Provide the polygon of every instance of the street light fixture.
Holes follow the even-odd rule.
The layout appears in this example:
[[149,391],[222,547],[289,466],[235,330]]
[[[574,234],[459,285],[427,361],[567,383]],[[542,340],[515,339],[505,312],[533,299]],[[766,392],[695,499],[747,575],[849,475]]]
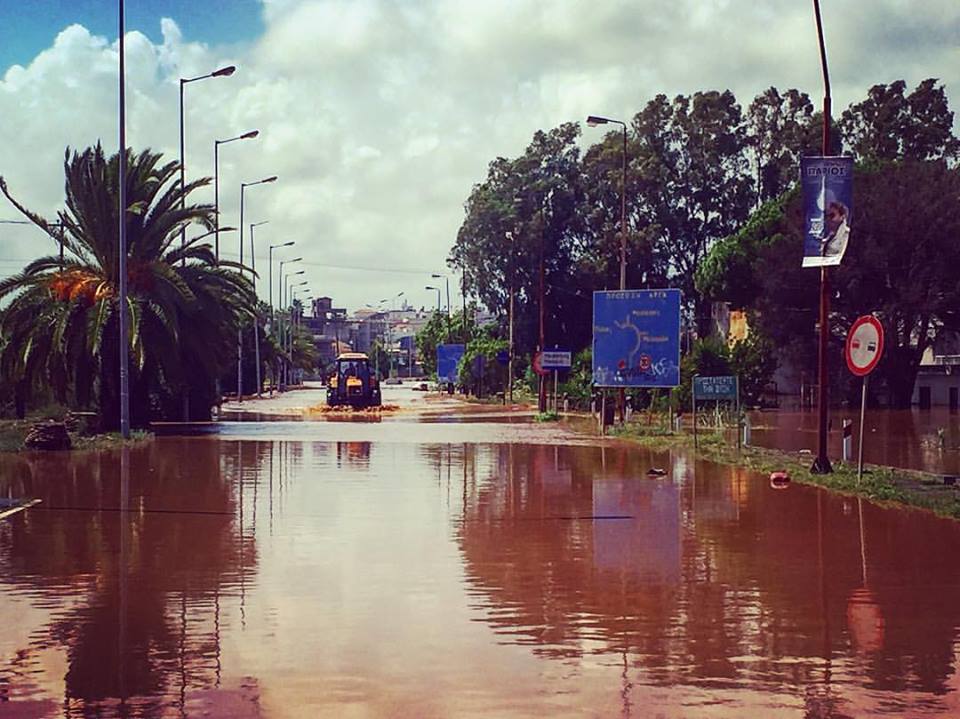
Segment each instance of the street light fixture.
[[128,331],[127,282],[127,250],[125,217],[126,211],[126,179],[125,82],[125,15],[124,0],[119,0],[118,9],[119,39],[119,109],[118,113],[119,135],[118,190],[119,240],[118,287],[119,295],[119,344],[120,424],[121,434],[124,439],[130,438],[129,395],[129,354]]
[[[449,284],[449,277],[444,274],[434,273],[430,276],[435,279],[444,278],[446,287],[447,327],[447,336],[448,342],[451,332],[451,310]],[[463,326],[466,327],[466,314],[464,308],[464,317],[462,318]]]
[[[240,202],[240,223],[239,260],[241,267],[239,272],[243,273],[243,246],[244,200],[244,193],[246,188],[274,182],[279,178],[275,175],[254,182],[246,183],[241,183]],[[238,402],[242,404],[242,328],[238,327],[238,367],[237,371],[238,393]],[[258,336],[257,321],[255,316],[255,340]],[[260,390],[258,386],[258,395]]]
[[437,291],[437,314],[439,315],[441,312],[441,289],[437,287],[431,286],[425,286],[425,290]]
[[620,290],[626,290],[626,235],[627,231],[626,222],[626,184],[627,162],[627,125],[623,121],[599,116],[589,115],[586,121],[589,126],[593,127],[606,124],[619,124],[622,128],[622,135],[623,149],[622,153],[621,204],[620,232],[621,236],[620,259]]
[[[620,248],[620,280],[619,284],[621,292],[626,289],[626,236],[627,232],[626,219],[626,188],[627,166],[627,125],[623,121],[599,116],[589,115],[586,121],[589,126],[593,127],[606,124],[619,124],[622,128],[622,151],[621,204],[620,233],[621,237]],[[618,394],[619,413],[621,421],[625,421],[626,414],[625,391],[622,387]]]
[[[260,222],[250,224],[251,256],[251,276],[253,285],[255,301],[259,306],[259,301],[257,293],[256,284],[255,253],[254,228],[269,223],[268,219]],[[261,387],[261,369],[259,341],[259,317],[257,316],[254,323],[254,337],[257,389],[258,396],[262,396]]]
[[[232,75],[237,68],[231,65],[219,69],[207,74],[191,78],[179,78],[179,109],[180,163],[181,211],[185,208],[185,136],[184,109],[184,89],[187,84],[213,77],[226,77]],[[181,231],[181,242],[185,245],[185,226]]]
[[215,226],[217,234],[215,245],[215,256],[218,264],[219,262],[219,179],[219,146],[225,144],[239,140],[252,139],[256,138],[259,134],[259,130],[253,130],[237,136],[223,140],[215,140],[215,162],[214,173],[215,195]]
[[[274,305],[273,306],[272,283],[272,253],[274,249],[292,246],[296,243],[293,241],[276,244],[269,246],[268,255],[268,270],[269,276],[268,280],[269,294],[269,304],[271,308],[271,314],[272,316]],[[297,260],[301,260],[303,258],[297,258]]]

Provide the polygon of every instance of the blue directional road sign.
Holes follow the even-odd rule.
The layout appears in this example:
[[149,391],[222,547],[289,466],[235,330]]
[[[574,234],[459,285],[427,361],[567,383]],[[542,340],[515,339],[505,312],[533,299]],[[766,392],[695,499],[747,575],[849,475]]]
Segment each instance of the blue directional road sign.
[[437,346],[437,374],[438,382],[443,383],[455,383],[458,378],[458,365],[460,360],[465,353],[465,344],[441,344]]
[[681,291],[676,289],[651,290],[597,291],[593,298],[593,383],[599,387],[674,387],[680,384],[680,309]]

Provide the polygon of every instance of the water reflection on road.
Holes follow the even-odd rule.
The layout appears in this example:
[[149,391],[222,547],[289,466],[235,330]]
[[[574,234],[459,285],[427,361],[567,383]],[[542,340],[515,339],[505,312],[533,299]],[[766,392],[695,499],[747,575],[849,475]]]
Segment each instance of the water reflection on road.
[[[960,414],[949,412],[947,408],[940,407],[926,410],[899,410],[871,409],[866,413],[864,448],[865,462],[954,475],[960,474]],[[751,413],[753,441],[756,445],[788,451],[815,450],[817,441],[817,411],[768,411]],[[830,457],[837,458],[841,456],[842,426],[845,419],[851,420],[857,430],[859,419],[859,411],[835,409],[831,411],[829,442]],[[852,449],[856,453],[856,438]]]
[[[916,512],[896,511],[798,486],[783,491],[744,471],[567,435],[562,429],[492,422],[355,424],[328,422],[235,425],[222,437],[162,438],[129,453],[129,496],[122,497],[118,453],[6,457],[0,464],[0,493],[42,497],[43,506],[0,524],[0,716],[427,717],[616,716],[843,717],[959,714],[957,666],[960,619],[960,526]],[[650,467],[663,467],[667,476],[648,476]]]

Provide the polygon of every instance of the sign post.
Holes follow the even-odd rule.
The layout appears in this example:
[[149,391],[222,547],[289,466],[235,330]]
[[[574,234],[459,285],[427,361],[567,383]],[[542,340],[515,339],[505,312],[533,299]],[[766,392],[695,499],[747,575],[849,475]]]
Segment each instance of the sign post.
[[538,365],[545,374],[551,371],[553,372],[554,398],[553,404],[555,411],[559,412],[558,381],[558,376],[559,370],[569,370],[572,365],[572,351],[553,349],[555,350],[546,350],[538,353]]
[[854,375],[862,377],[862,391],[858,449],[858,468],[857,475],[858,485],[862,477],[863,465],[863,443],[868,377],[878,363],[883,353],[884,335],[883,326],[875,316],[868,315],[857,318],[848,333],[845,349],[846,360],[849,369]]
[[737,419],[736,426],[738,450],[740,446],[739,389],[739,380],[737,376],[704,376],[694,375],[692,385],[692,397],[695,433],[694,434],[695,450],[697,445],[696,424],[696,406],[697,400],[715,400],[719,427],[719,406],[721,401],[730,401],[734,402]]

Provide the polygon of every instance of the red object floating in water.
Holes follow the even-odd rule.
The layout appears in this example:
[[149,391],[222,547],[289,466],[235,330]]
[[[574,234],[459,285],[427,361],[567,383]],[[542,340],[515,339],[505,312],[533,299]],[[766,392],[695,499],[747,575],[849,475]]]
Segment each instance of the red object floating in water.
[[790,485],[791,479],[789,475],[786,471],[775,471],[770,474],[770,486],[775,489],[785,489]]

